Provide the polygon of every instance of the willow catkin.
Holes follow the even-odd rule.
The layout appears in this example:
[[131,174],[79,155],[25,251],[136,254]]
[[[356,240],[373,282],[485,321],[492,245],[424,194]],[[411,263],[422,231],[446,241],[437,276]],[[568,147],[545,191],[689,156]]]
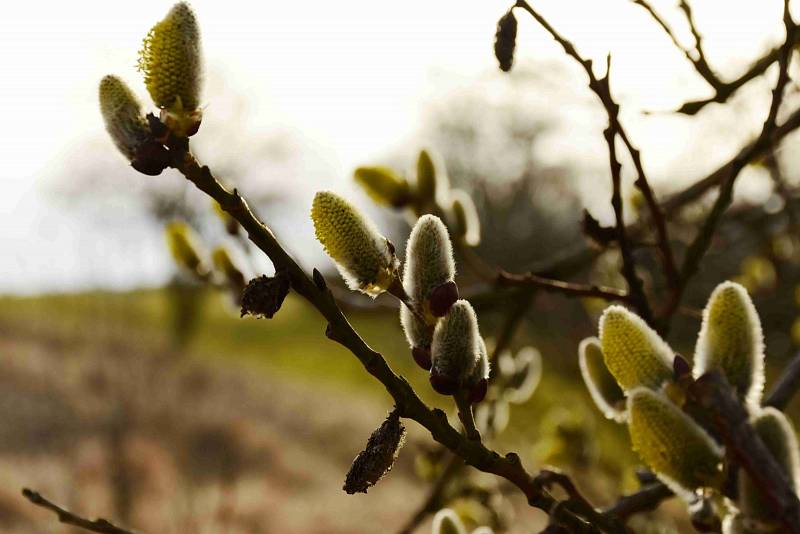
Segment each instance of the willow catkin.
[[614,377],[607,368],[599,339],[595,337],[583,339],[579,345],[579,365],[582,377],[591,397],[604,416],[618,422],[624,422],[626,417],[624,393]]

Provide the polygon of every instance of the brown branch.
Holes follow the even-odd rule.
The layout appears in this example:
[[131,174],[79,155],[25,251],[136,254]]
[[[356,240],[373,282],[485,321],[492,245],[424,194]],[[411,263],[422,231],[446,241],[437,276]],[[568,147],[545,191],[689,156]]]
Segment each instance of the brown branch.
[[564,294],[568,296],[597,298],[610,301],[619,301],[632,303],[632,298],[626,291],[610,287],[588,284],[571,283],[539,276],[533,273],[515,274],[502,271],[497,275],[497,284],[501,286],[528,287],[534,287],[545,291]]
[[749,414],[737,399],[723,374],[718,369],[703,375],[688,387],[688,393],[708,413],[715,428],[725,444],[727,453],[745,470],[762,493],[775,516],[777,521],[783,524],[787,533],[800,533],[800,502],[797,495],[792,488],[786,474],[749,423]]
[[764,406],[772,406],[783,411],[800,388],[800,354],[798,352],[786,367],[771,391],[764,401]]
[[784,5],[784,23],[786,31],[786,40],[780,54],[778,79],[772,94],[772,98],[768,114],[759,136],[751,146],[750,151],[734,161],[727,175],[722,182],[719,194],[710,212],[694,240],[688,246],[680,272],[679,282],[673,291],[662,315],[663,322],[667,323],[679,304],[690,279],[694,276],[710,244],[722,216],[732,202],[735,180],[757,151],[766,152],[772,145],[772,135],[777,127],[776,121],[779,108],[783,100],[784,89],[789,80],[788,68],[796,29],[789,12],[789,1],[785,0]]
[[673,492],[662,483],[658,482],[649,485],[634,493],[620,497],[614,505],[606,509],[605,513],[612,514],[621,519],[624,520],[635,514],[656,509],[663,500],[672,496]]
[[[176,143],[170,145],[171,164],[200,189],[218,202],[222,208],[237,220],[247,232],[250,240],[270,258],[277,268],[285,269],[291,281],[293,289],[310,303],[328,321],[327,336],[342,345],[357,357],[367,372],[379,381],[392,397],[401,416],[415,421],[428,430],[434,440],[442,444],[459,456],[468,464],[482,471],[496,475],[509,481],[525,495],[530,505],[549,512],[558,501],[537,484],[523,466],[518,456],[513,453],[502,456],[484,446],[480,441],[468,439],[451,426],[444,411],[428,408],[405,379],[395,374],[382,355],[368,346],[346,319],[327,288],[322,275],[316,272],[313,281],[282,247],[273,234],[253,213],[237,191],[230,192],[219,183],[207,167],[199,165],[188,149],[188,143]],[[591,518],[584,518],[576,512],[569,510],[561,519],[566,527],[580,531]],[[607,518],[598,513],[604,531],[624,534],[628,529],[614,518]]]
[[90,520],[77,515],[55,504],[44,497],[38,492],[26,488],[22,490],[22,495],[33,504],[48,510],[56,514],[59,522],[93,532],[104,534],[134,534],[133,531],[124,529],[116,526],[104,519],[100,518],[94,520]]

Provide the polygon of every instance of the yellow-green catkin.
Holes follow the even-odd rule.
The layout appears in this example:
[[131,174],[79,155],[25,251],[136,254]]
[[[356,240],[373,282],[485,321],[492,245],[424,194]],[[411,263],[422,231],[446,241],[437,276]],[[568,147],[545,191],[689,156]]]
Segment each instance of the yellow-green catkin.
[[400,176],[390,168],[378,166],[373,166],[369,167],[360,167],[355,170],[354,175],[354,179],[367,193],[376,203],[396,208],[404,207],[410,200],[411,195],[410,186],[406,179]]
[[339,271],[350,289],[358,290],[375,298],[388,288],[396,275],[398,264],[393,248],[386,238],[379,233],[372,222],[365,218],[359,211],[343,198],[329,191],[316,193],[312,204],[311,217],[314,224],[316,236],[329,256],[333,259]]
[[528,346],[520,349],[514,358],[508,353],[499,359],[500,371],[503,376],[505,385],[503,396],[509,403],[518,404],[525,403],[534,393],[541,379],[542,371],[542,359],[541,354],[536,348]]
[[[792,488],[796,490],[800,487],[800,453],[796,436],[793,426],[786,416],[775,408],[768,407],[760,410],[758,414],[751,418],[752,426],[785,474]],[[741,471],[739,475],[739,507],[742,513],[747,519],[768,522],[773,516],[772,511],[762,496],[761,492],[746,472]]]
[[112,75],[106,75],[99,84],[99,102],[102,116],[107,130],[115,145],[130,162],[136,159],[139,148],[148,140],[150,133],[139,102],[133,93],[121,79]]
[[143,73],[146,87],[155,104],[167,113],[167,121],[162,113],[162,120],[172,127],[178,127],[176,134],[187,134],[180,131],[180,127],[186,128],[196,117],[200,103],[200,96],[203,74],[199,28],[193,11],[187,2],[176,3],[165,17],[152,28],[144,40],[139,60],[139,68]]
[[579,346],[579,365],[582,376],[590,395],[601,412],[609,419],[622,423],[626,418],[624,393],[606,366],[599,339],[595,337],[583,339]]
[[628,425],[633,448],[648,467],[659,475],[665,483],[680,490],[694,490],[701,487],[716,487],[721,481],[722,477],[720,468],[723,451],[701,427],[663,395],[645,387],[638,387],[628,393]]
[[432,525],[432,534],[467,534],[464,526],[457,514],[452,509],[442,509],[435,514]]
[[443,177],[437,177],[437,169],[432,156],[428,150],[424,149],[420,151],[417,161],[417,167],[416,176],[417,180],[416,187],[416,191],[420,201],[426,204],[436,204],[437,188],[441,189],[443,184],[447,188],[447,183],[437,185],[437,179],[443,179]]
[[199,244],[199,240],[195,233],[186,223],[179,221],[172,221],[166,226],[165,233],[168,246],[173,257],[177,265],[196,276],[203,277],[206,273],[206,269],[203,264],[201,248]]
[[211,255],[213,266],[224,278],[230,286],[240,290],[244,288],[245,282],[245,278],[243,273],[235,264],[228,251],[225,247],[219,246],[214,249]]
[[454,304],[449,311],[437,324],[434,331],[431,347],[432,368],[431,373],[445,378],[457,387],[462,387],[470,384],[475,368],[479,363],[482,340],[480,336],[476,314],[468,301],[461,299]]
[[480,221],[476,207],[472,199],[465,191],[458,189],[453,189],[450,193],[451,211],[453,222],[453,230],[455,234],[462,238],[467,245],[473,247],[479,245],[481,238],[481,234]]
[[670,348],[653,329],[648,326],[640,317],[621,306],[614,305],[607,308],[601,317],[599,325],[599,337],[602,351],[607,368],[614,377],[621,388],[626,391],[639,386],[644,386],[654,389],[659,389],[664,382],[672,377],[672,365],[674,354]]
[[703,321],[696,345],[694,373],[696,378],[710,369],[721,369],[740,397],[752,409],[759,407],[764,385],[764,349],[762,329],[757,312],[746,290],[740,285],[733,282],[723,282],[714,289],[703,312]]

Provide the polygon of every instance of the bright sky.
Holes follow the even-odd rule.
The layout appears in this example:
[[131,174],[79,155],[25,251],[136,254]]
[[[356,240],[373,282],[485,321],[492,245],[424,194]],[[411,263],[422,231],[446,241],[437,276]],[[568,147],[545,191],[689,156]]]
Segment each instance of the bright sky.
[[[475,0],[408,0],[401,2],[367,2],[363,0],[249,1],[193,1],[201,26],[208,69],[213,75],[204,94],[207,116],[197,142],[213,169],[215,156],[232,147],[213,133],[226,119],[226,111],[243,104],[248,118],[241,128],[253,137],[288,129],[301,137],[309,153],[327,166],[323,185],[313,172],[295,185],[305,203],[317,188],[351,189],[349,178],[352,169],[411,141],[425,104],[496,70],[491,48],[495,23],[511,2]],[[169,8],[172,2],[147,0],[133,2],[77,1],[7,2],[0,10],[0,109],[5,126],[0,132],[0,179],[6,201],[0,204],[0,293],[72,289],[99,286],[123,287],[163,282],[169,262],[159,233],[132,223],[124,232],[102,232],[103,220],[92,220],[93,213],[76,213],[51,187],[88,159],[125,163],[107,140],[97,108],[96,86],[106,72],[121,75],[147,100],[134,64],[143,35]],[[599,66],[610,50],[614,59],[612,80],[633,137],[645,152],[646,164],[653,175],[685,181],[728,157],[731,149],[756,132],[762,110],[751,117],[711,110],[695,122],[670,115],[642,118],[641,109],[670,109],[683,99],[706,96],[705,87],[644,12],[627,0],[541,0],[534,5]],[[781,39],[780,1],[696,0],[695,11],[712,63],[725,75],[736,75],[741,65]],[[562,55],[545,32],[520,11],[519,59],[535,67]],[[724,133],[714,152],[688,166],[687,155],[698,156],[691,136],[713,120]],[[571,143],[569,135],[552,140],[551,159],[606,158],[604,153]],[[654,1],[686,42],[692,42],[673,1]],[[132,171],[120,171],[114,186],[123,190],[133,181],[146,179]],[[135,219],[122,202],[118,217]],[[566,108],[565,120],[579,121]],[[157,179],[178,179],[170,172]]]

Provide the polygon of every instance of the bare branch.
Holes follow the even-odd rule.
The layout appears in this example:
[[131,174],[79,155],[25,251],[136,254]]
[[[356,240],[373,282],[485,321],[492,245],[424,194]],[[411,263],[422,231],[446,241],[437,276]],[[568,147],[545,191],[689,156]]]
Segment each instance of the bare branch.
[[571,283],[539,276],[533,273],[514,274],[502,271],[497,276],[497,283],[502,286],[535,287],[549,292],[560,293],[568,296],[597,298],[610,301],[619,301],[632,303],[631,297],[626,291],[610,287],[588,284]]
[[44,497],[39,493],[30,489],[26,488],[22,490],[22,495],[33,504],[48,510],[56,514],[59,522],[70,525],[89,531],[104,534],[134,534],[134,532],[116,526],[104,519],[100,518],[94,520],[90,520],[77,515],[55,504]]

